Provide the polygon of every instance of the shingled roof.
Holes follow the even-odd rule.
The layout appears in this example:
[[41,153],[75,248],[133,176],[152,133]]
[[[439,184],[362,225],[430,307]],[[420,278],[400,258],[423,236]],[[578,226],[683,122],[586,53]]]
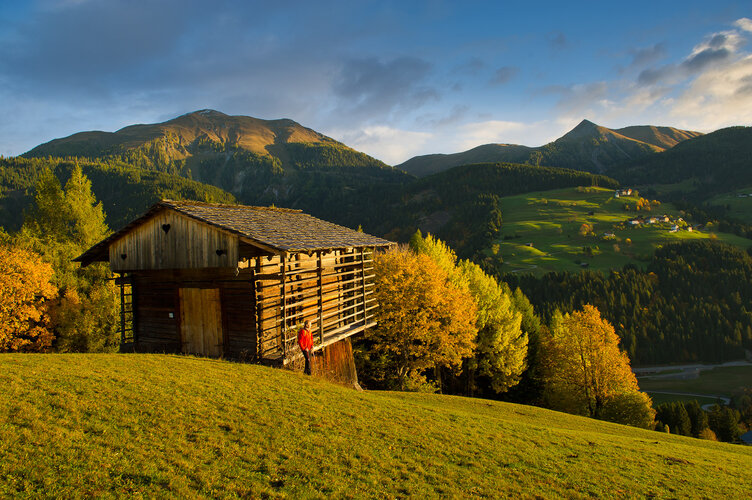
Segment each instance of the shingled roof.
[[98,260],[106,260],[105,253],[111,243],[162,210],[171,209],[203,223],[231,232],[246,240],[282,252],[291,253],[354,247],[387,247],[395,244],[390,241],[360,232],[319,219],[298,210],[280,208],[206,203],[202,202],[162,200],[154,205],[144,214],[73,260],[86,264]]

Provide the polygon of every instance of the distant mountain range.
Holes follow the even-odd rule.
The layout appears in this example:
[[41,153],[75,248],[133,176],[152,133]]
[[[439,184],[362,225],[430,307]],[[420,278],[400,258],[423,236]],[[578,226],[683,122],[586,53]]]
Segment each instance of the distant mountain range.
[[574,129],[555,141],[540,147],[533,147],[509,144],[492,144],[482,145],[461,153],[449,154],[434,154],[415,157],[395,167],[416,176],[421,177],[443,171],[457,166],[475,163],[498,162],[507,162],[567,168],[598,173],[603,173],[611,166],[627,161],[634,161],[668,149],[685,140],[700,136],[701,133],[681,130],[669,127],[635,126],[612,130],[595,124],[587,120],[582,120]]
[[[267,120],[203,110],[183,115],[163,123],[128,126],[116,132],[83,132],[42,144],[18,158],[0,161],[0,222],[10,228],[20,225],[20,207],[29,203],[40,168],[52,168],[64,182],[74,161],[79,161],[93,182],[95,194],[104,201],[110,225],[115,229],[161,197],[202,199],[299,208],[317,216],[352,227],[362,224],[366,230],[400,240],[406,239],[419,227],[441,235],[465,255],[472,255],[479,224],[498,204],[490,197],[581,185],[616,186],[615,178],[624,185],[669,184],[694,177],[703,188],[702,195],[752,179],[750,160],[751,129],[742,127],[721,130],[707,135],[667,127],[635,126],[612,130],[585,120],[558,140],[540,147],[490,143],[458,154],[417,156],[395,168],[289,119]],[[607,174],[611,179],[590,174]]]
[[43,144],[22,155],[26,158],[77,157],[102,162],[119,162],[142,170],[162,172],[218,187],[230,193],[241,203],[266,205],[273,204],[318,211],[319,215],[331,215],[325,211],[353,190],[373,185],[387,186],[410,179],[405,173],[337,141],[288,119],[265,120],[244,116],[232,116],[213,110],[202,110],[183,115],[163,123],[129,126],[115,132],[82,132]]
[[213,110],[207,109],[186,114],[162,123],[133,125],[114,132],[93,131],[76,133],[68,137],[53,140],[34,148],[21,156],[28,157],[48,157],[84,156],[90,158],[115,158],[127,160],[149,161],[157,166],[181,161],[190,167],[205,159],[221,155],[226,162],[228,153],[242,152],[262,159],[266,159],[282,168],[294,166],[303,149],[308,153],[307,161],[319,164],[327,163],[326,156],[336,151],[350,163],[366,166],[387,167],[383,163],[363,153],[358,152],[333,139],[288,119],[264,120],[246,116],[232,116]]

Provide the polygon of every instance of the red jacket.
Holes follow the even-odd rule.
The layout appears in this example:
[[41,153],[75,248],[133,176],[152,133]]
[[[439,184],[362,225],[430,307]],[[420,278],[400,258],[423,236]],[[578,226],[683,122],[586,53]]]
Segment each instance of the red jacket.
[[311,331],[303,328],[298,332],[298,344],[301,350],[311,350],[313,347],[313,340]]

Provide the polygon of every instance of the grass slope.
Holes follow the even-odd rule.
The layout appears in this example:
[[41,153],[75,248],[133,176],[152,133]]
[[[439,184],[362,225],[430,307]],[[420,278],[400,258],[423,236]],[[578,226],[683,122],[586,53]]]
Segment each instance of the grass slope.
[[127,494],[150,497],[238,496],[312,498],[337,497],[563,497],[744,497],[752,478],[752,449],[641,430],[520,405],[435,395],[355,391],[286,371],[206,359],[161,355],[4,355],[0,357],[0,496],[111,497]]
[[[613,190],[595,187],[586,187],[537,192],[502,198],[501,203],[503,222],[500,250],[506,272],[530,272],[541,274],[551,271],[577,271],[583,263],[587,263],[590,269],[605,270],[620,268],[629,263],[641,265],[649,260],[657,246],[674,241],[714,238],[744,248],[752,246],[752,240],[725,233],[680,230],[670,233],[670,223],[660,223],[633,228],[623,224],[627,219],[640,215],[647,217],[668,214],[674,221],[681,216],[671,204],[663,204],[648,212],[624,211],[624,203],[635,206],[638,200],[634,197],[613,198]],[[582,224],[592,224],[594,235],[582,236],[579,232]],[[587,247],[592,248],[592,256],[583,249]],[[604,233],[613,233],[614,237],[603,237]]]

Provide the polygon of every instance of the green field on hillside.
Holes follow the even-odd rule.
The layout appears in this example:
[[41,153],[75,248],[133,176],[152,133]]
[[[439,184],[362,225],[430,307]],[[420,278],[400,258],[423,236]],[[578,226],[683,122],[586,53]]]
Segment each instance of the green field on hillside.
[[670,435],[592,420],[536,408],[477,399],[425,394],[357,391],[287,371],[224,361],[169,355],[30,355],[2,354],[0,362],[0,497],[199,497],[339,498],[344,497],[533,497],[556,498],[712,497],[742,498],[752,482],[751,448]]
[[727,207],[729,211],[728,215],[730,218],[738,220],[747,224],[752,224],[752,187],[735,190],[736,191],[715,196],[707,201],[708,205],[715,205]]
[[[519,195],[502,198],[501,205],[503,215],[502,238],[490,251],[499,250],[504,261],[502,269],[506,272],[529,272],[540,274],[551,271],[574,271],[584,268],[599,270],[620,268],[629,263],[644,267],[658,246],[671,242],[714,238],[744,248],[751,246],[752,241],[734,235],[697,230],[689,231],[687,224],[679,220],[682,216],[670,203],[653,206],[651,211],[624,210],[625,204],[635,207],[639,199],[633,196],[615,198],[613,190],[595,187],[580,187]],[[635,227],[628,225],[627,220],[640,216],[647,218],[668,215],[670,222],[645,223]],[[584,235],[583,223],[590,226]],[[676,232],[671,231],[673,225],[680,226]]]
[[655,391],[666,391],[699,394],[730,396],[739,392],[744,388],[752,388],[752,366],[728,366],[724,367],[717,367],[711,370],[701,370],[697,378],[689,379],[677,379],[645,376],[639,378],[639,387],[646,392]]

